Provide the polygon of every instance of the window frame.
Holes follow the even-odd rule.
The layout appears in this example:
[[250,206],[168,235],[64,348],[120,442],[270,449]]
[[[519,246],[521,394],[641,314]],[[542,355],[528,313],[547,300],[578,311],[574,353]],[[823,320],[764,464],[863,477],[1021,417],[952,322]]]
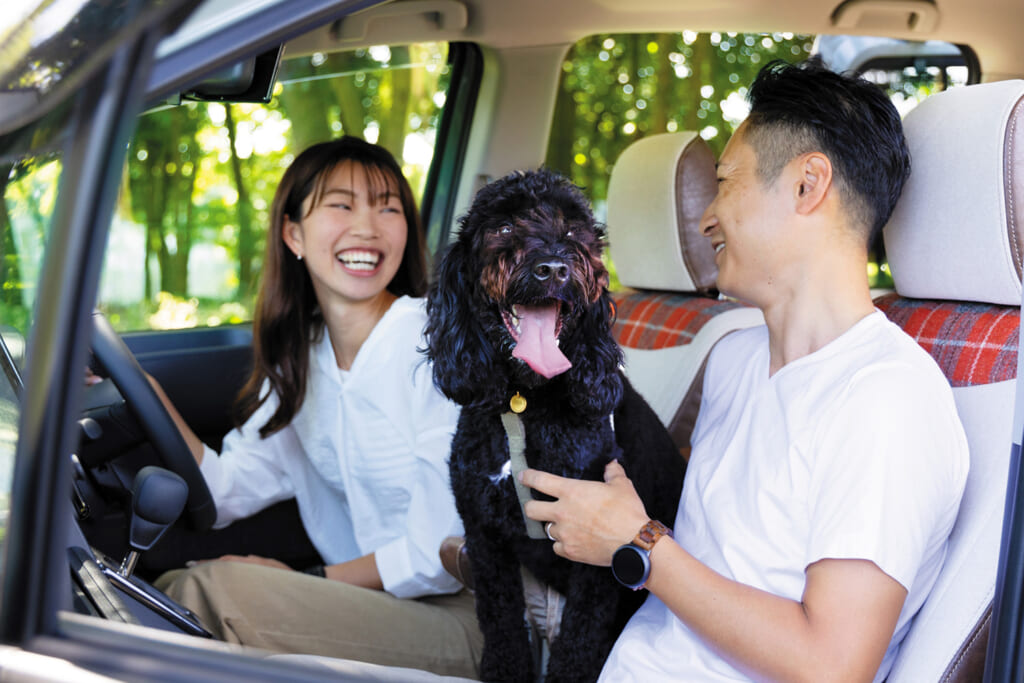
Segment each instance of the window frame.
[[148,72],[153,46],[153,35],[142,35],[119,46],[107,68],[98,71],[79,92],[71,117],[58,194],[39,283],[37,302],[47,302],[47,306],[36,306],[27,341],[24,391],[18,433],[7,536],[4,546],[2,592],[0,596],[0,640],[23,644],[39,633],[56,633],[58,610],[70,603],[66,544],[70,520],[70,454],[75,450],[78,433],[73,427],[80,412],[83,391],[67,391],[68,387],[84,387],[82,372],[87,358],[90,333],[91,301],[95,301],[103,250],[121,174],[109,171],[108,161],[123,158],[136,113],[141,109],[143,75]]

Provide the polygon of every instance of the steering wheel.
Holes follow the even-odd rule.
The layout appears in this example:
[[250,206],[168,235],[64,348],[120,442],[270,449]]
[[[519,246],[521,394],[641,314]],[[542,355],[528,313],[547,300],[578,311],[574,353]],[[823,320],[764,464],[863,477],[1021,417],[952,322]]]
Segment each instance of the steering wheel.
[[216,508],[208,487],[190,450],[174,421],[162,403],[135,357],[101,312],[93,311],[92,350],[97,360],[110,377],[131,411],[138,420],[148,440],[155,450],[163,466],[181,476],[189,487],[184,512],[194,529],[202,531],[208,530],[216,519]]

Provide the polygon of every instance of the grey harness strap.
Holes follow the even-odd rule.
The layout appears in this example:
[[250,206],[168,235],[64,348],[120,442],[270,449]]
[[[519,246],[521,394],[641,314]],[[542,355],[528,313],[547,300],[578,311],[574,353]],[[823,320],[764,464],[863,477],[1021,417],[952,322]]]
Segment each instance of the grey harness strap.
[[[532,500],[531,489],[519,481],[518,474],[527,468],[525,453],[525,434],[521,418],[518,414],[506,411],[501,417],[508,441],[512,478],[520,504],[521,511],[527,501]],[[523,510],[523,517],[528,537],[535,539],[546,539],[547,537],[541,522],[528,518]]]

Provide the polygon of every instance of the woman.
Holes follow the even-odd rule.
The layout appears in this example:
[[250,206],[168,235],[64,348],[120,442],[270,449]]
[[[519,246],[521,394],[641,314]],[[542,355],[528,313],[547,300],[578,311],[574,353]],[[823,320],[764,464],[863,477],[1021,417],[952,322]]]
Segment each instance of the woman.
[[297,573],[273,558],[228,556],[161,577],[158,583],[170,596],[196,612],[207,627],[224,640],[278,651],[316,654],[431,670],[443,674],[475,676],[481,641],[471,598],[441,566],[437,553],[442,539],[462,531],[448,483],[447,457],[459,409],[437,392],[418,348],[425,319],[420,298],[427,284],[422,232],[411,189],[389,152],[351,136],[307,148],[287,169],[276,192],[254,330],[254,369],[238,400],[244,424],[226,436],[220,455],[203,444],[172,409],[215,499],[219,528],[294,495],[304,527],[326,563]]

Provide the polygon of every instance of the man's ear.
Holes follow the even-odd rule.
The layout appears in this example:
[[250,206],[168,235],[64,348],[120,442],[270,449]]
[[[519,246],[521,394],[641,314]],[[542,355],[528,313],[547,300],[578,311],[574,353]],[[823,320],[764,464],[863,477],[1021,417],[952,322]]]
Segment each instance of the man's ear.
[[300,258],[304,255],[302,237],[302,232],[300,224],[291,220],[286,214],[283,218],[282,233],[282,239],[290,250],[294,253],[296,257]]
[[833,182],[832,166],[828,157],[819,152],[811,152],[800,156],[794,162],[797,168],[797,175],[792,186],[796,212],[803,215],[810,214],[818,208],[828,195]]

